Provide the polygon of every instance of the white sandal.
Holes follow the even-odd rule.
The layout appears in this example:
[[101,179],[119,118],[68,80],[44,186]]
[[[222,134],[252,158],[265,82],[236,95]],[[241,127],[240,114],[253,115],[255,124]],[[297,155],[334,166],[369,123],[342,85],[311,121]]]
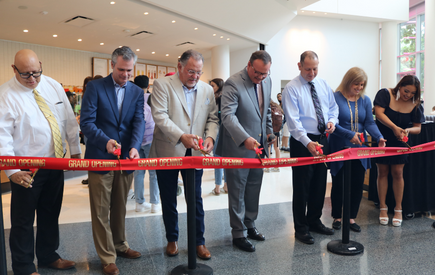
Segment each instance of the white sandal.
[[[400,227],[402,224],[402,219],[393,218],[392,221],[392,225],[396,227]],[[398,210],[394,209],[394,212],[402,212],[402,210]]]
[[[379,221],[381,225],[388,225],[389,219],[389,217],[387,216],[387,217],[379,217]],[[385,210],[385,211],[389,211],[388,210],[388,208],[380,208],[381,211]],[[388,213],[388,212],[387,213],[388,216]]]

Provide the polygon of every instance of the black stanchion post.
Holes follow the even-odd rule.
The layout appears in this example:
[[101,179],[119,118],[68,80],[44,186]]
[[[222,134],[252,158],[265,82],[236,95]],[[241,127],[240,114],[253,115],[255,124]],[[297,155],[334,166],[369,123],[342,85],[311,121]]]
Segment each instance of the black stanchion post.
[[342,240],[336,240],[328,242],[327,249],[331,252],[336,254],[345,255],[355,255],[363,253],[364,249],[363,245],[357,242],[349,240],[350,221],[350,192],[351,170],[351,161],[345,161],[342,169],[344,169],[343,182],[343,206],[342,225],[343,223],[342,232]]
[[186,172],[186,190],[187,212],[187,220],[188,242],[188,264],[179,265],[172,270],[171,275],[212,275],[213,271],[209,266],[202,264],[197,264],[196,261],[196,212],[195,179],[195,169],[188,169]]
[[6,253],[5,244],[4,223],[3,217],[2,202],[2,197],[1,186],[0,188],[0,275],[5,275],[7,274],[7,270]]

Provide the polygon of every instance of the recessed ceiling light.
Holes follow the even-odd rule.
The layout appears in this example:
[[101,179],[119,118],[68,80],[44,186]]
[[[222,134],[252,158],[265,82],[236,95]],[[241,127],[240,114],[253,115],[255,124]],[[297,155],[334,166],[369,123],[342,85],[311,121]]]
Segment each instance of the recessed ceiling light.
[[144,15],[148,15],[150,13],[146,12],[145,11]]
[[178,56],[178,58],[181,58],[181,56]]
[[216,34],[213,34],[213,36],[216,36]]
[[111,1],[110,4],[114,5],[116,3],[113,1]]
[[53,37],[57,37],[57,34],[53,34]]
[[122,46],[119,46],[119,48],[122,48]]
[[104,45],[104,43],[100,43],[100,45]]
[[166,56],[169,56],[169,54],[166,54]]
[[155,52],[152,52],[152,54],[155,54]]
[[326,12],[325,14],[327,14]]
[[313,14],[315,13],[314,11]]
[[303,13],[305,11],[300,11]]
[[227,38],[227,40],[230,40],[230,38]]
[[78,39],[79,42],[83,41],[81,40],[83,39]]
[[198,28],[194,28],[194,30],[198,30]]
[[225,37],[224,36],[220,36],[221,39]]
[[140,51],[140,49],[136,49],[136,51]]
[[177,21],[173,20],[172,23],[175,23]]
[[22,31],[26,33],[30,31],[26,29]]

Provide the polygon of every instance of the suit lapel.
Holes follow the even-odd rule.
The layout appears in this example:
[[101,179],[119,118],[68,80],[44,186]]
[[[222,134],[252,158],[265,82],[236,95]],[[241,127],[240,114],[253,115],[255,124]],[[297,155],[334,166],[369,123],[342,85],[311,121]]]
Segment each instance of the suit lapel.
[[130,90],[132,86],[130,83],[127,83],[127,85],[125,88],[124,98],[121,111],[121,116],[120,121],[122,122],[129,109],[130,105],[131,101],[132,103],[132,98],[133,96]]
[[254,85],[250,79],[247,73],[246,69],[244,69],[242,74],[242,78],[244,81],[244,85],[250,98],[259,117],[261,118],[260,110],[259,109],[258,102],[256,94],[254,87]]
[[114,113],[116,119],[119,124],[119,113],[117,105],[117,99],[115,89],[111,75],[109,75],[105,80],[105,91],[108,98],[108,100],[111,106]]
[[267,116],[267,111],[269,107],[269,106],[266,99],[270,93],[269,88],[271,86],[267,85],[264,85],[268,82],[266,81],[272,81],[268,78],[267,78],[263,80],[261,84],[262,88],[263,98],[263,116],[262,116],[263,118]]

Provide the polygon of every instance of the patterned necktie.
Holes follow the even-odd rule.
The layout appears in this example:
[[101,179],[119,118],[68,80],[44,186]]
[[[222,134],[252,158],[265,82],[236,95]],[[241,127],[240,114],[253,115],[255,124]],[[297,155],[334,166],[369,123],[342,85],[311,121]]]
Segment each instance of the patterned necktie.
[[312,98],[314,105],[316,113],[317,121],[318,119],[318,124],[317,128],[321,134],[323,134],[326,128],[325,126],[325,122],[319,99],[313,82],[307,82],[309,83],[311,87],[310,91],[311,91]]
[[38,92],[35,88],[33,91],[35,99],[40,109],[49,123],[51,128],[53,140],[54,141],[55,153],[56,158],[63,158],[64,153],[63,150],[62,139],[61,135],[57,121],[49,107],[44,99]]

